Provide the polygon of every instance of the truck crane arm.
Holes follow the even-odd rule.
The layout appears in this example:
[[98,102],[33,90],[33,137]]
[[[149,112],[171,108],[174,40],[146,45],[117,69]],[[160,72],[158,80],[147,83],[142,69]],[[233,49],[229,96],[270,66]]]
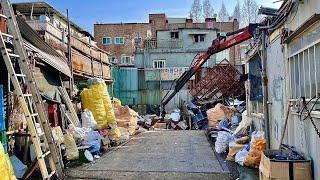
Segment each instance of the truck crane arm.
[[[246,27],[233,32],[227,32],[226,37],[222,37],[219,35],[214,41],[213,39],[212,45],[208,48],[207,52],[200,56],[194,64],[189,70],[184,72],[176,82],[173,93],[168,94],[163,98],[161,102],[162,116],[164,117],[166,112],[165,111],[165,107],[169,102],[183,87],[191,78],[202,66],[212,55],[220,52],[243,42],[253,37],[255,29],[258,27],[258,24],[248,24],[250,25]],[[227,36],[231,36],[234,35],[233,37],[226,39]]]

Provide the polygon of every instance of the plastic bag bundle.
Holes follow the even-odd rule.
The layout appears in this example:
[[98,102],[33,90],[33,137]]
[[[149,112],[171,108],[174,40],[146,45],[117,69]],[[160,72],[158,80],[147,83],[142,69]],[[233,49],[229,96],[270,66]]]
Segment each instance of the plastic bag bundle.
[[94,154],[98,153],[100,152],[101,142],[101,141],[103,138],[98,131],[90,131],[86,136],[84,139],[83,145],[90,146],[89,151]]
[[75,126],[71,124],[70,124],[68,129],[67,132],[73,135],[73,137],[78,139],[83,140],[87,134],[87,133],[91,131],[91,129],[87,128],[80,128]]
[[64,143],[66,150],[67,160],[75,160],[79,158],[79,151],[78,151],[76,143],[72,135],[73,134],[64,134]]
[[122,106],[121,103],[122,102],[118,99],[113,97],[112,102],[115,108],[118,108]]
[[249,153],[246,149],[246,148],[238,152],[235,156],[235,162],[242,166],[244,165],[244,161],[248,153]]
[[235,108],[231,107],[227,107],[219,103],[215,106],[215,107],[208,110],[207,111],[208,123],[210,127],[216,127],[219,120],[227,119],[229,120],[234,115],[237,110]]
[[120,106],[122,107],[115,108],[115,111],[116,119],[118,127],[122,127],[127,129],[130,135],[136,134],[135,133],[135,131],[137,127],[138,115],[138,113],[137,113],[131,109],[127,106]]
[[90,85],[100,83],[104,83],[104,80],[100,78],[91,78],[87,80],[87,83],[90,87]]
[[226,152],[231,136],[231,134],[227,132],[223,131],[219,131],[221,132],[218,132],[218,136],[215,143],[215,149],[217,153],[221,153]]
[[9,158],[8,154],[5,153],[3,147],[3,146],[0,141],[0,173],[1,177],[0,179],[5,180],[16,180],[16,178],[14,174],[14,171]]
[[260,137],[253,140],[253,141],[250,146],[250,150],[248,154],[246,156],[244,161],[244,165],[251,167],[258,168],[260,163],[262,151],[265,150],[266,146],[266,140]]
[[94,119],[92,112],[87,109],[86,109],[81,113],[82,127],[84,127],[94,129],[96,129],[98,127],[97,123]]
[[97,124],[99,129],[104,129],[110,124],[114,123],[115,121],[115,116],[110,97],[108,93],[106,84],[103,82],[98,81],[100,80],[91,80],[94,82],[89,83],[88,79],[89,89],[85,89],[80,93],[81,97],[83,108],[91,111]]

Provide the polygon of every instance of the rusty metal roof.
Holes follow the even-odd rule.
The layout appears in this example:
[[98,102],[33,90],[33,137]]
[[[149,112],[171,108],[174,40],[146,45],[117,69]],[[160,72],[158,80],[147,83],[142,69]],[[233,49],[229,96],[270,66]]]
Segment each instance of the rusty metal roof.
[[18,24],[21,34],[25,41],[25,47],[30,50],[34,51],[38,54],[39,58],[54,68],[61,72],[67,76],[71,77],[71,71],[68,64],[68,60],[63,56],[61,55],[43,40],[37,33],[37,32],[32,29],[21,17],[17,16],[17,20]]

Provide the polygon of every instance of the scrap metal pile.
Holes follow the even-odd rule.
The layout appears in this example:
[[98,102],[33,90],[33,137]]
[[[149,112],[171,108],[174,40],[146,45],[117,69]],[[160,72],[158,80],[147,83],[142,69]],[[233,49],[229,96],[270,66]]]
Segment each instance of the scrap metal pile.
[[242,75],[235,67],[230,64],[228,60],[225,59],[215,66],[210,68],[207,68],[204,77],[201,77],[200,81],[195,81],[191,86],[190,92],[193,97],[197,100],[217,100],[222,98],[241,97],[245,92],[244,81],[241,81],[241,77]]

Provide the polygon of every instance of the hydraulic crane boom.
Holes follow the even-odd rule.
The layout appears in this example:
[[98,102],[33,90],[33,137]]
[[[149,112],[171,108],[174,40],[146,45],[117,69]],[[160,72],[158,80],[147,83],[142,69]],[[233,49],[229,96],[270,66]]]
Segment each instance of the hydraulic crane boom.
[[182,74],[178,80],[176,82],[176,86],[175,84],[174,90],[169,96],[168,94],[161,100],[162,116],[166,115],[165,114],[165,107],[169,102],[182,88],[191,78],[201,67],[210,57],[212,55],[227,49],[247,40],[253,37],[254,32],[255,30],[258,26],[258,24],[250,24],[247,27],[240,29],[236,31],[227,33],[226,36],[236,35],[234,37],[227,39],[220,36],[214,40],[213,39],[212,45],[208,48],[207,52],[200,56],[196,62],[194,64],[192,68]]

